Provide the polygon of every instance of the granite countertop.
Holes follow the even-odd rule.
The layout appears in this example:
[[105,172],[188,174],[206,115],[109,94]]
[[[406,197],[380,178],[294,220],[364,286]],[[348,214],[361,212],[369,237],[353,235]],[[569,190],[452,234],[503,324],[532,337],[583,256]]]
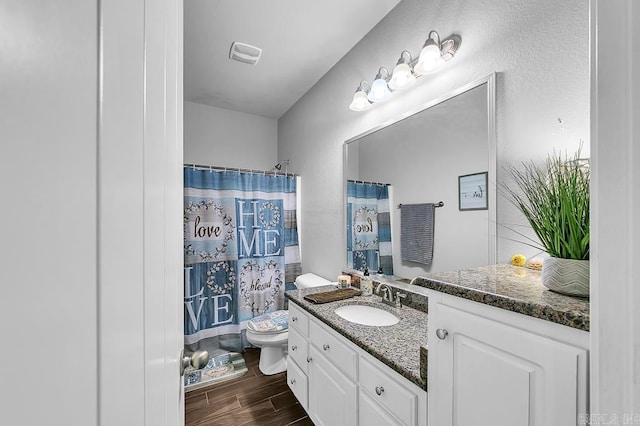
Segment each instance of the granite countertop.
[[[306,295],[335,289],[334,285],[313,288],[287,291],[286,294],[289,299],[337,332],[421,388],[426,391],[426,379],[427,317],[426,313],[405,306],[399,309],[383,304],[379,295],[366,296],[358,296],[344,300],[321,304],[313,304],[302,298]],[[335,314],[334,310],[338,307],[352,304],[370,305],[390,312],[400,318],[399,324],[381,327],[360,325],[347,321]]]
[[416,278],[412,284],[448,294],[518,313],[553,322],[585,331],[589,331],[590,320],[589,299],[563,295],[549,290],[542,284],[539,271],[504,264],[486,266],[452,272],[435,273]]

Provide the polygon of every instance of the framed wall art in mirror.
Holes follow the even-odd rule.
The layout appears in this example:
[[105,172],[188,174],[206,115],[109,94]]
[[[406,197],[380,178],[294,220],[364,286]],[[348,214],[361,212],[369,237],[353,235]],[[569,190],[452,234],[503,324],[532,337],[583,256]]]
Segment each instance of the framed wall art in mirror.
[[477,173],[464,175],[458,177],[458,197],[459,201],[458,205],[460,211],[473,210],[488,210],[488,172]]

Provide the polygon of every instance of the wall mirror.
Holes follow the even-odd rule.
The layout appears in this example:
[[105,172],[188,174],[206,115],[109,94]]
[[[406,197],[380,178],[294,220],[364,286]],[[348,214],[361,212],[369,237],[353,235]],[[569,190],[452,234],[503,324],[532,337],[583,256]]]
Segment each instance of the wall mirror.
[[[392,279],[407,279],[427,273],[457,270],[496,263],[496,194],[495,73],[469,84],[352,138],[344,143],[346,257],[347,269],[363,270],[366,265],[373,276],[379,270]],[[424,230],[422,217],[417,226],[412,226],[408,215],[420,205],[440,202],[444,205],[428,211],[427,221],[434,225]],[[417,262],[410,254],[410,240],[415,238],[433,248],[430,256]],[[474,183],[473,175],[481,175],[486,172],[486,188],[473,188],[468,192],[469,185],[460,185],[460,181]],[[480,203],[469,203],[465,197],[487,197]],[[487,208],[465,209],[465,205],[479,205]],[[405,226],[403,230],[401,217],[405,216]]]

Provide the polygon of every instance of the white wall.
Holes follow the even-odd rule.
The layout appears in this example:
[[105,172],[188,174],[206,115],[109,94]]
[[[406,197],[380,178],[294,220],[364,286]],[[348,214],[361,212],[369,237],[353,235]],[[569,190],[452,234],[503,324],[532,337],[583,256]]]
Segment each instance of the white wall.
[[[557,1],[553,0],[528,1],[482,0],[430,1],[404,0],[278,121],[278,156],[289,158],[302,176],[302,236],[303,270],[333,276],[344,263],[343,198],[342,145],[344,141],[400,114],[478,78],[497,71],[497,128],[498,172],[502,172],[502,165],[530,159],[540,159],[553,149],[576,149],[581,138],[589,147],[589,12],[586,0]],[[371,80],[380,66],[392,67],[404,48],[417,55],[430,29],[436,30],[444,37],[456,32],[462,37],[462,44],[456,57],[439,72],[422,78],[407,92],[396,93],[390,102],[373,106],[369,111],[357,113],[347,109],[353,93],[361,79]],[[521,215],[503,199],[498,201],[498,222],[506,224],[521,222]],[[525,246],[500,238],[498,242],[498,261],[507,261],[514,252],[530,252]],[[502,238],[508,235],[502,227],[498,232]],[[562,129],[557,122],[558,117],[563,121]]]
[[277,120],[256,115],[238,112],[191,102],[184,102],[184,162],[188,164],[194,164],[253,169],[260,170],[270,170],[277,163],[285,158],[277,159]]
[[96,425],[97,395],[97,376],[96,197],[98,29],[96,1],[77,0],[25,2],[17,0],[0,2],[0,179],[3,207],[0,211],[1,265],[0,324],[3,348],[0,354],[0,425]]

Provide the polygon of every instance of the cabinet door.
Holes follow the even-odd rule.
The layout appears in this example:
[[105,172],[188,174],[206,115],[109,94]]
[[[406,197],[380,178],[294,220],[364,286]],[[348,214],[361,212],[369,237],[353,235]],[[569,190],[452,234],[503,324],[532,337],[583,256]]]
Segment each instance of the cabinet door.
[[365,392],[361,389],[359,392],[359,426],[405,426],[402,424],[395,420],[379,403],[375,401]]
[[[430,424],[441,426],[455,425],[460,426],[563,426],[576,424],[579,396],[578,385],[581,376],[587,373],[579,370],[586,368],[586,351],[518,328],[440,304],[436,304],[436,312],[430,312],[431,328],[429,332],[430,351],[429,374]],[[448,335],[444,336],[442,330],[437,336],[436,329],[447,330]]]
[[292,391],[296,398],[304,409],[308,411],[308,382],[306,374],[303,372],[295,362],[288,362],[287,369],[287,382],[289,387]]
[[357,418],[357,386],[330,363],[313,345],[309,345],[309,358],[310,356],[308,381],[309,391],[309,414],[315,426],[352,426],[356,424]]
[[[403,425],[409,426],[413,426],[417,425],[417,418],[418,396],[401,384],[395,379],[385,373],[375,366],[364,357],[360,357],[359,364],[359,374],[360,394],[366,392],[374,399],[376,404],[398,418]],[[361,417],[360,424],[364,425],[367,423],[363,423]]]

